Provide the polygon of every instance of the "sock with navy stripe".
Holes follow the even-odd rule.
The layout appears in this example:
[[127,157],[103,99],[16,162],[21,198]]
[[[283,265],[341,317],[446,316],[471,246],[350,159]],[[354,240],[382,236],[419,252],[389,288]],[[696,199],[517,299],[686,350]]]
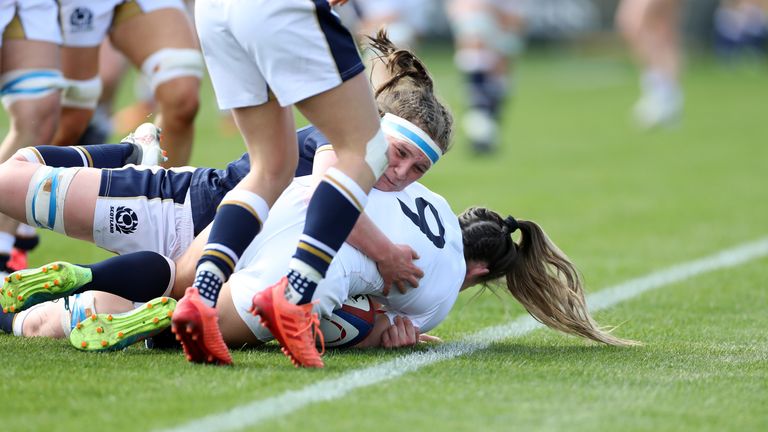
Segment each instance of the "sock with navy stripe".
[[481,110],[486,112],[494,118],[498,118],[501,107],[505,97],[506,89],[506,84],[502,79],[495,76],[489,72],[473,72],[466,75],[469,83],[470,95],[470,104],[472,108]]
[[219,205],[207,243],[197,264],[193,287],[197,288],[204,301],[210,306],[215,306],[222,286],[233,272],[236,264],[242,254],[259,232],[264,221],[268,215],[269,208],[265,200],[256,194],[245,190],[236,189],[227,193]]
[[44,164],[55,167],[84,167],[107,168],[119,168],[124,166],[129,163],[137,163],[134,156],[138,148],[136,145],[128,143],[121,143],[119,144],[105,144],[82,146],[63,147],[46,145],[35,147],[33,151],[37,151],[42,159]]
[[304,304],[311,300],[318,283],[323,279],[333,258],[348,236],[367,202],[367,195],[354,180],[335,168],[331,168],[327,172],[315,191],[308,205],[305,227],[296,251],[289,265],[288,280],[290,285],[286,291],[286,297],[291,303]]

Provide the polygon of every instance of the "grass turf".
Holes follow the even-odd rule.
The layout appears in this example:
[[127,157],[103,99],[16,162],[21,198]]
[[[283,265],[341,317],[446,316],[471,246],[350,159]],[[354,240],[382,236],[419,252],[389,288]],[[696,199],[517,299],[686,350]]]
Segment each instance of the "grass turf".
[[[705,59],[692,61],[685,76],[686,110],[682,123],[673,130],[642,133],[633,128],[627,115],[636,93],[636,72],[623,58],[605,54],[529,53],[520,66],[516,98],[505,116],[502,151],[490,158],[472,156],[460,134],[454,148],[423,181],[448,198],[457,212],[475,203],[539,222],[581,268],[590,291],[768,234],[768,128],[764,125],[768,85],[764,65],[746,64],[726,69]],[[392,428],[462,430],[765,430],[768,426],[768,341],[766,336],[768,260],[762,259],[738,268],[703,275],[647,294],[596,315],[600,323],[619,324],[618,334],[646,342],[644,347],[625,349],[600,347],[544,330],[496,344],[481,352],[434,365],[389,382],[356,391],[343,399],[318,404],[253,427],[267,430],[347,430]],[[92,426],[108,430],[138,430],[166,427],[293,389],[410,352],[329,352],[324,371],[294,370],[274,345],[261,350],[234,351],[234,369],[188,365],[180,353],[134,349],[95,356],[77,352],[65,342],[0,335],[0,415],[5,430],[69,430]],[[476,329],[510,320],[524,311],[502,292],[502,301],[488,292],[474,298],[465,294],[447,321],[433,333],[451,341]],[[238,136],[220,136],[210,87],[205,87],[192,164],[221,166],[244,151]],[[429,47],[423,54],[437,81],[438,90],[459,116],[466,98],[445,47]],[[57,258],[86,263],[107,255],[91,246],[44,232],[42,246],[31,256],[34,266]]]

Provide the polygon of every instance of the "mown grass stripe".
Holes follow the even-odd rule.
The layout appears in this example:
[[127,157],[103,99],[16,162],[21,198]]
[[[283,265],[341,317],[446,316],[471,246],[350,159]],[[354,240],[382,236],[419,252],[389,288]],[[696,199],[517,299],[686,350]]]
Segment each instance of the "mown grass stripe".
[[[522,316],[509,323],[486,328],[465,337],[461,341],[443,344],[427,351],[410,354],[366,368],[350,371],[336,378],[322,380],[301,389],[287,391],[279,395],[241,405],[225,412],[206,416],[163,431],[167,432],[220,431],[240,429],[290,413],[312,404],[341,398],[354,390],[396,378],[424,367],[460,356],[467,355],[486,348],[495,342],[524,335],[543,326],[529,316]],[[610,307],[651,290],[689,279],[698,275],[743,264],[768,255],[768,237],[757,241],[740,245],[703,258],[683,263],[607,288],[589,296],[588,301],[593,312]]]

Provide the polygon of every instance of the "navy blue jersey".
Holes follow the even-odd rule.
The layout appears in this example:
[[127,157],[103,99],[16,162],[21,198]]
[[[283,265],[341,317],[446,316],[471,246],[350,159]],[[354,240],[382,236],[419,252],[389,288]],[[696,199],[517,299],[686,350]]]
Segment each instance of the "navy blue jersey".
[[[201,231],[213,220],[218,206],[226,193],[233,189],[250,170],[250,162],[247,152],[238,159],[229,163],[225,169],[199,168],[193,172],[190,187],[190,195],[195,236]],[[311,174],[315,155],[319,148],[331,145],[326,137],[314,126],[308,126],[298,130],[297,134],[299,150],[299,160],[295,173],[297,177]]]

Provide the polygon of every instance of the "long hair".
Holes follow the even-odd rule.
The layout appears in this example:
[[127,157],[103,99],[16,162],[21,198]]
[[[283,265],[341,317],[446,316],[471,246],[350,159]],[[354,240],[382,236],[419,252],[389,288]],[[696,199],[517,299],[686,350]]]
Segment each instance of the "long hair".
[[[481,278],[480,283],[486,284],[503,277],[509,291],[535,319],[551,328],[606,344],[620,346],[639,345],[636,341],[619,338],[600,328],[591,316],[587,308],[582,281],[576,269],[567,257],[549,238],[536,222],[510,218],[504,219],[493,211],[480,207],[471,207],[459,216],[463,239],[465,260],[478,261],[488,264],[489,273]],[[521,234],[519,243],[515,242],[510,234],[519,228]]]
[[426,132],[445,153],[450,149],[453,123],[453,118],[447,107],[439,101],[435,94],[433,81],[422,61],[408,50],[396,47],[388,38],[385,30],[380,28],[375,37],[368,36],[368,45],[375,54],[375,60],[381,62],[386,69],[386,76],[382,82],[372,82],[375,98],[381,115],[389,113],[408,120]]

